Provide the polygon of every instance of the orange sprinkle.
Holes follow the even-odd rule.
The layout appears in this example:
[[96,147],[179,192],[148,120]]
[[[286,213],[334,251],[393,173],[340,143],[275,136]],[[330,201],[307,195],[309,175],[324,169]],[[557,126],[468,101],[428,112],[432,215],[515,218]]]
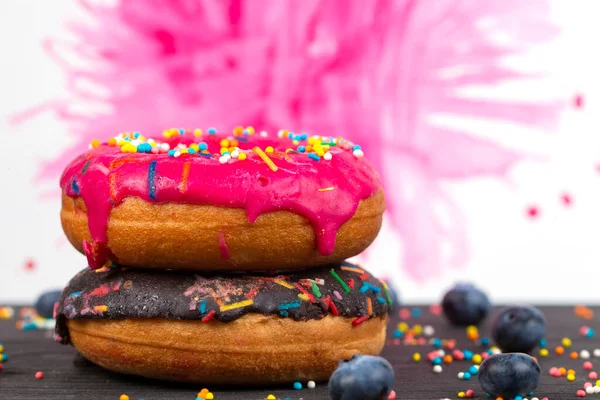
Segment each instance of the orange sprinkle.
[[116,205],[117,201],[116,196],[115,197],[116,180],[116,176],[114,172],[109,174],[109,193],[110,197]]
[[95,139],[91,141],[91,147],[94,148],[98,147],[100,145],[100,141],[97,139]]
[[319,192],[328,191],[334,190],[334,187],[327,187],[325,188],[319,188],[318,190]]
[[348,267],[342,266],[341,269],[346,271],[355,272],[360,274],[364,274],[366,272],[362,269],[358,268]]
[[576,374],[575,370],[571,369],[570,369],[566,371],[567,375],[574,375]]
[[576,316],[577,316],[584,319],[589,320],[593,319],[593,314],[594,316],[593,310],[583,305],[577,305],[574,310]]
[[570,358],[574,360],[578,358],[578,353],[574,351],[575,352],[571,352],[570,354]]
[[110,138],[108,141],[108,145],[111,146],[116,146],[117,142],[115,138]]
[[560,367],[559,370],[559,371],[561,374],[561,376],[565,376],[567,372],[567,371],[564,367]]
[[94,311],[99,312],[104,312],[108,310],[108,307],[105,305],[99,305],[94,307]]
[[443,361],[444,363],[448,364],[452,363],[453,359],[451,355],[447,354],[449,355],[444,356]]
[[236,126],[233,130],[233,134],[237,136],[242,135],[244,128],[241,126]]
[[263,152],[264,151],[257,146],[253,148],[254,152],[259,155],[259,156],[269,167],[272,171],[277,172],[278,168],[268,156]]
[[564,349],[562,346],[557,346],[555,349],[555,353],[558,355],[563,355],[565,350]]
[[371,316],[372,316],[373,311],[372,306],[372,301],[370,297],[367,297],[367,305],[368,315]]
[[188,186],[188,182],[189,172],[191,164],[189,161],[186,161],[183,166],[183,169],[181,181],[179,185],[179,189],[181,193],[185,193],[187,190]]

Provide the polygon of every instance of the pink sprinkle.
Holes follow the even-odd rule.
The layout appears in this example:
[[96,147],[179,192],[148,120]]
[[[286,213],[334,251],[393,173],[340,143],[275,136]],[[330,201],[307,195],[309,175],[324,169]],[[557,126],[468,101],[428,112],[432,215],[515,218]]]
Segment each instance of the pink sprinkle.
[[595,380],[599,377],[598,376],[597,372],[593,371],[588,374],[589,379]]
[[343,299],[339,292],[337,290],[333,290],[335,291],[333,292],[336,297],[338,300],[342,300]]
[[550,400],[546,397],[545,397],[540,400]]
[[40,371],[39,371],[35,373],[35,378],[39,380],[42,380],[44,377],[44,373]]
[[394,345],[399,345],[401,344],[401,340],[399,339],[394,339],[393,342]]
[[485,352],[483,353],[481,353],[482,360],[484,360],[488,358],[489,356],[489,354]]
[[584,384],[584,388],[585,390],[588,386],[589,387],[593,386],[591,382],[585,382]]
[[563,203],[565,206],[569,206],[572,205],[572,197],[568,193],[564,193],[561,195],[561,199]]
[[580,327],[579,332],[581,336],[586,336],[590,328],[588,328],[590,327],[585,325]]
[[474,397],[474,393],[475,394],[473,390],[470,389],[466,391],[466,395],[469,399],[470,398]]
[[551,376],[553,376],[558,372],[559,372],[558,368],[554,367],[553,367],[551,368],[550,368],[549,372]]
[[589,361],[587,361],[583,363],[583,368],[587,370],[591,370],[593,367],[592,363]]
[[527,215],[532,219],[534,219],[538,217],[539,213],[539,209],[535,206],[529,206],[527,210]]
[[426,343],[426,339],[422,337],[418,339],[417,340],[417,344],[420,345],[425,345]]
[[409,309],[407,308],[402,308],[401,310],[400,308],[399,315],[400,319],[405,320],[409,318],[411,314]]
[[389,399],[396,399],[396,392],[393,390],[392,390],[389,395],[388,398]]
[[586,396],[586,392],[583,390],[578,390],[576,393],[578,397],[584,397]]
[[431,305],[429,309],[431,314],[434,315],[438,315],[442,312],[442,308],[441,305],[437,305]]
[[430,352],[427,356],[427,358],[430,362],[431,361],[436,358],[440,356],[438,354],[435,350],[434,352]]
[[448,341],[445,347],[450,350],[453,350],[455,348],[456,344],[454,341]]

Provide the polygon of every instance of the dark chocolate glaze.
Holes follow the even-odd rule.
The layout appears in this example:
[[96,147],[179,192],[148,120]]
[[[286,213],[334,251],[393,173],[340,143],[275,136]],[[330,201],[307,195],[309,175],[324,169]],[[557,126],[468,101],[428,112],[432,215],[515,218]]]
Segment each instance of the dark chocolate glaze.
[[[243,274],[214,275],[188,272],[141,270],[114,268],[104,268],[94,271],[85,268],[75,276],[63,291],[56,312],[56,339],[65,344],[69,343],[69,335],[66,323],[67,319],[120,319],[161,318],[183,320],[201,320],[206,323],[213,319],[223,322],[232,321],[248,313],[275,315],[300,321],[322,318],[329,314],[356,318],[353,323],[357,325],[370,317],[379,316],[388,312],[391,301],[386,286],[361,268],[348,262],[301,271],[264,274]],[[342,284],[334,275],[343,280]]]

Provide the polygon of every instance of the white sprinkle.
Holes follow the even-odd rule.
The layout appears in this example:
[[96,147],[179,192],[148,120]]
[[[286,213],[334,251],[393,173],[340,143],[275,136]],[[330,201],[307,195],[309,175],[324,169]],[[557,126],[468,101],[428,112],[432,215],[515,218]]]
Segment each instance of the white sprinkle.
[[463,380],[464,376],[464,372],[459,372],[457,376],[458,376],[458,379]]
[[536,397],[532,397],[534,398],[531,398],[531,400],[540,400]]
[[237,150],[235,150],[231,152],[231,157],[235,159],[237,159],[239,156],[239,151]]
[[364,152],[360,149],[358,149],[353,151],[353,155],[358,158],[360,158],[364,156]]
[[326,152],[323,156],[323,157],[326,161],[330,161],[332,158],[332,154],[330,152]]
[[219,156],[219,161],[222,165],[223,164],[227,163],[228,159],[225,157],[221,156],[220,158]]
[[445,351],[441,349],[440,349],[438,350],[437,351],[437,352],[439,356],[440,357],[444,357],[445,355]]
[[262,137],[267,137],[268,135],[269,134],[265,131],[262,131],[258,134]]
[[497,348],[496,348],[492,350],[492,353],[495,354],[501,354],[501,350]]
[[180,156],[182,154],[178,151],[175,151],[174,156],[176,158]]
[[431,326],[430,325],[426,325],[423,329],[423,334],[426,336],[433,336],[434,332],[435,334],[435,329]]
[[600,393],[600,386],[596,385],[592,388],[594,388],[594,393]]
[[588,386],[585,390],[587,394],[593,394],[594,392],[594,390],[593,386]]
[[227,160],[230,160],[231,159],[231,155],[228,153],[225,154],[221,157],[223,157]]
[[594,349],[593,354],[596,357],[600,357],[600,349]]
[[164,142],[160,144],[160,145],[162,149],[162,150],[166,152],[166,151],[170,150],[170,145],[168,143]]
[[439,365],[435,365],[433,368],[433,372],[436,373],[441,373],[442,371],[442,367]]
[[585,359],[586,359],[590,358],[590,354],[589,351],[585,350],[581,350],[580,354],[580,358]]
[[316,386],[315,382],[313,381],[308,381],[307,383],[307,387],[310,389],[314,389]]

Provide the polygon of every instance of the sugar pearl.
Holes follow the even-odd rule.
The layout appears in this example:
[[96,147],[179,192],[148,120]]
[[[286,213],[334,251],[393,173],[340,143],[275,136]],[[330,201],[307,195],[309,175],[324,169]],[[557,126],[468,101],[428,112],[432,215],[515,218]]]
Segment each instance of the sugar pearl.
[[364,156],[364,152],[362,150],[358,149],[353,151],[353,155],[358,158],[360,158]]
[[440,373],[442,372],[442,368],[441,365],[435,365],[433,368],[433,372],[436,373]]
[[592,388],[594,389],[594,393],[600,393],[600,386],[596,385]]
[[459,372],[458,375],[457,373],[458,379],[463,380],[464,376],[464,372]]
[[238,158],[239,156],[239,152],[238,150],[234,150],[233,152],[232,150],[231,157],[234,158]]
[[330,161],[332,158],[332,154],[330,152],[326,152],[323,156],[324,159],[328,161]]
[[423,329],[423,334],[426,336],[431,336],[435,333],[435,329],[431,326],[430,325],[426,325]]
[[581,350],[580,354],[580,358],[585,359],[586,359],[590,358],[590,354],[589,351],[585,350]]
[[314,389],[316,386],[315,382],[313,381],[308,381],[307,383],[307,387],[310,389]]
[[594,392],[594,390],[592,386],[587,386],[585,390],[587,394],[593,394]]
[[445,351],[441,349],[440,348],[437,352],[439,356],[440,357],[444,357],[445,355]]

